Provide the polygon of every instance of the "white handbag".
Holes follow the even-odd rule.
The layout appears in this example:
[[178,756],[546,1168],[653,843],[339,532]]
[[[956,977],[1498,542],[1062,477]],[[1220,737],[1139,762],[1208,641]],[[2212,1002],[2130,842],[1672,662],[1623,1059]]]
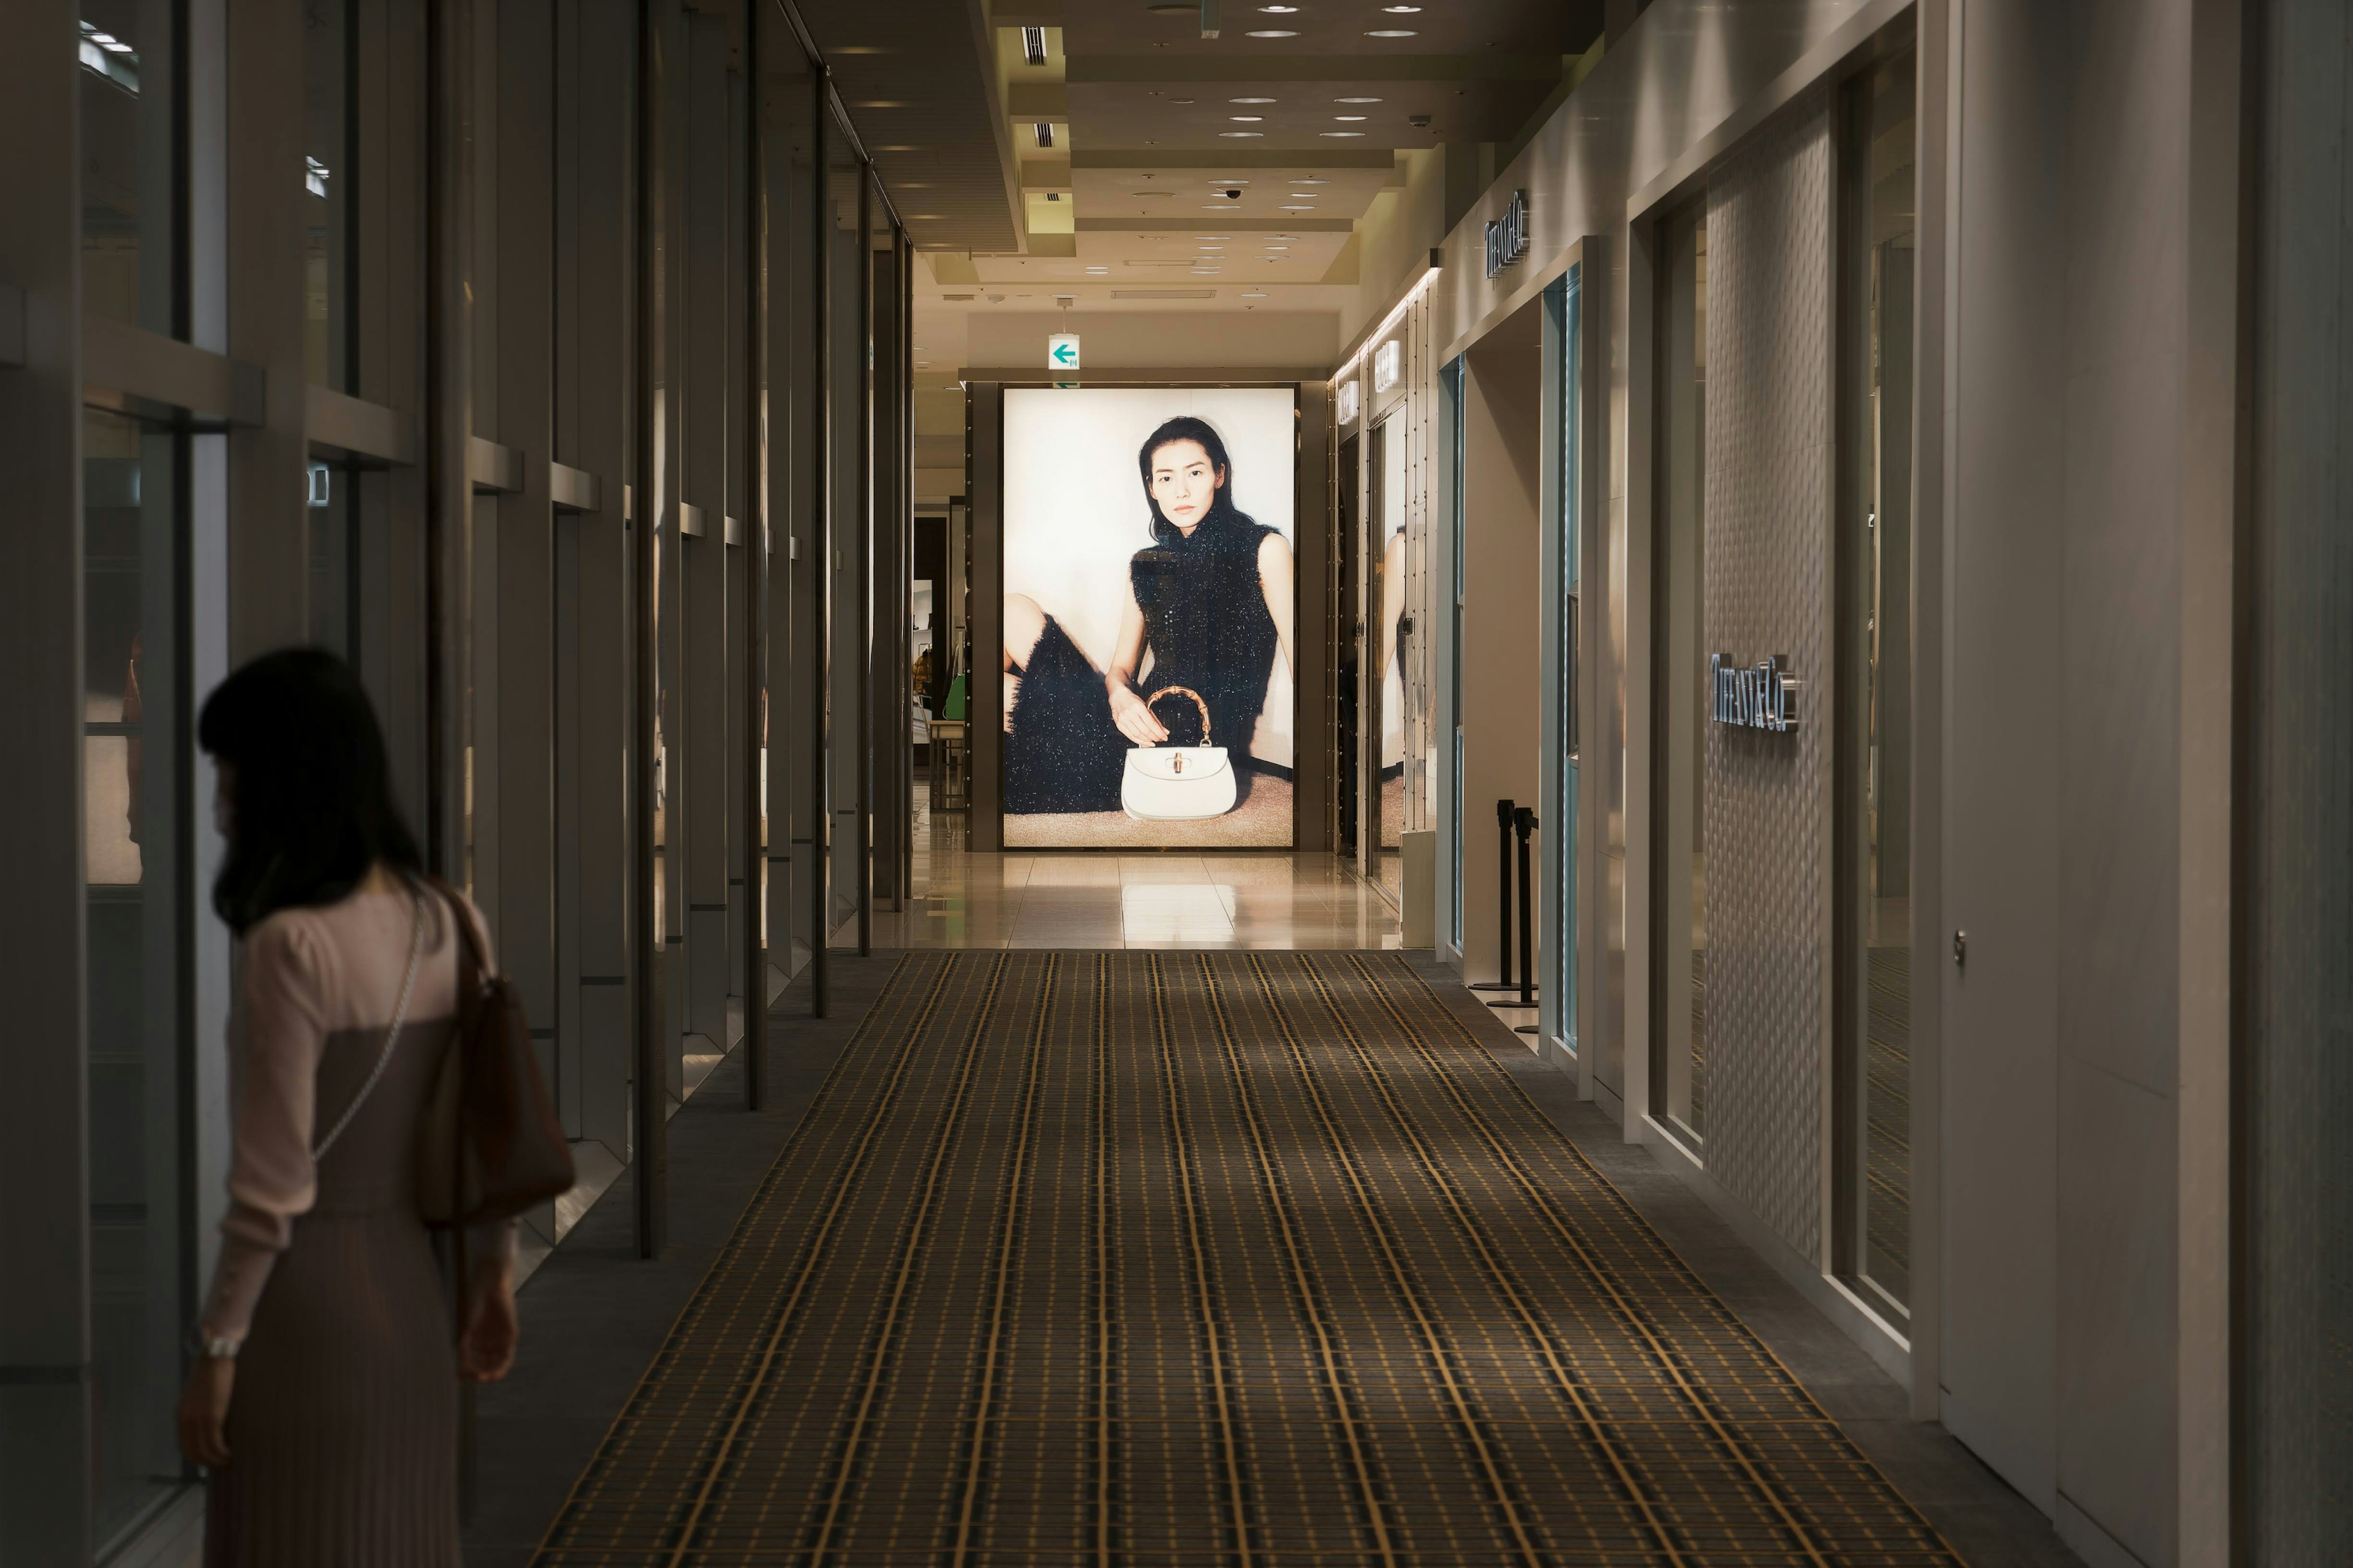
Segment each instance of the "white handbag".
[[1193,699],[1201,714],[1202,745],[1135,747],[1127,752],[1121,791],[1123,807],[1132,819],[1149,821],[1198,820],[1218,816],[1232,810],[1237,801],[1237,785],[1226,748],[1211,745],[1210,718],[1205,701],[1191,689],[1169,686],[1146,699],[1147,706],[1163,697],[1180,694]]

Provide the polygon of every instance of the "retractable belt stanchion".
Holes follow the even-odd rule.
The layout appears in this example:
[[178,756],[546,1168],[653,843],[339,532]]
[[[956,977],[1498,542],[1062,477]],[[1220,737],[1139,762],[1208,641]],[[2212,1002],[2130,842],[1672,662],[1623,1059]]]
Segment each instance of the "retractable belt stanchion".
[[[1533,931],[1530,841],[1538,820],[1531,808],[1521,806],[1514,812],[1514,822],[1517,838],[1517,856],[1520,985],[1518,1006],[1531,1009],[1537,1005],[1534,977]],[[1535,1024],[1514,1026],[1516,1034],[1536,1034],[1539,1026]]]
[[[1498,841],[1498,953],[1499,977],[1494,983],[1471,983],[1469,990],[1509,992],[1517,989],[1513,979],[1513,839],[1515,803],[1504,797],[1495,802],[1499,833]],[[1513,1002],[1491,1002],[1489,1005],[1517,1005]]]

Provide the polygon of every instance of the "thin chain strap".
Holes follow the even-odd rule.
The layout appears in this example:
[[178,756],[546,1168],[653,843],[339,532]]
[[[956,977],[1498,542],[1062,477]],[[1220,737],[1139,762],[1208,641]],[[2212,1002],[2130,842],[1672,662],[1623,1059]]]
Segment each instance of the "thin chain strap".
[[423,898],[412,890],[415,910],[411,952],[406,972],[391,1024],[371,1075],[340,1118],[311,1151],[314,1164],[331,1150],[374,1091],[387,1068],[404,1023],[420,962],[424,938],[425,909]]

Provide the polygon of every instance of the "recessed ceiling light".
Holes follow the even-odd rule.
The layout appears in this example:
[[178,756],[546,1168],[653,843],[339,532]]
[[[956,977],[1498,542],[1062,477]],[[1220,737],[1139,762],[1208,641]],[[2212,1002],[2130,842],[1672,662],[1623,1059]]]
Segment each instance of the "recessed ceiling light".
[[1291,183],[1310,185],[1319,185],[1329,182],[1319,177],[1312,176],[1307,176]]
[[1344,104],[1362,104],[1377,103],[1385,100],[1377,97],[1340,97],[1333,101]]
[[1333,117],[1336,121],[1346,122],[1363,122],[1369,117],[1360,114],[1346,114]]
[[1361,137],[1366,133],[1359,132],[1347,131],[1345,132],[1325,132],[1318,134],[1326,137]]
[[1304,212],[1315,210],[1312,206],[1286,205],[1280,209],[1288,212]]
[[1270,251],[1286,251],[1291,247],[1283,245],[1271,245],[1263,247]]
[[1246,36],[1255,38],[1284,38],[1297,37],[1296,31],[1269,29],[1250,31]]
[[1178,98],[1168,100],[1173,104],[1188,106],[1197,103],[1198,100],[1190,98]]
[[1256,132],[1238,131],[1230,131],[1219,133],[1221,137],[1229,138],[1253,138],[1260,137],[1263,134]]
[[1258,115],[1236,115],[1229,117],[1230,121],[1237,123],[1253,123],[1261,122],[1264,117]]
[[1271,104],[1279,100],[1270,97],[1241,97],[1229,100],[1231,103],[1247,105]]
[[1091,266],[1085,268],[1087,273],[1098,275],[1106,274],[1111,270],[1106,267],[1099,266]]
[[1299,6],[1277,4],[1261,5],[1258,8],[1264,14],[1294,14],[1299,10]]
[[1222,212],[1226,212],[1230,210],[1229,204],[1219,203],[1215,204],[1205,204],[1203,210],[1211,210]]
[[1401,38],[1418,36],[1417,31],[1407,29],[1379,29],[1366,31],[1366,37],[1378,38]]
[[1264,299],[1270,297],[1262,291],[1251,290],[1244,293],[1241,297],[1247,299]]
[[1197,241],[1219,241],[1228,240],[1231,237],[1221,235],[1197,235],[1195,237]]
[[1385,12],[1392,14],[1417,14],[1421,11],[1422,6],[1411,5],[1390,5],[1381,7]]

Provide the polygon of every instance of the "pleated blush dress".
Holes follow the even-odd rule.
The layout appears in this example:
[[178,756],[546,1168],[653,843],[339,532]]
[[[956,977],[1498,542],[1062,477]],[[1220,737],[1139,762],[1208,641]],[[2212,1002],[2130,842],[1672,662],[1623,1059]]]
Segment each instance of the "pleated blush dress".
[[414,1171],[417,1133],[436,1071],[453,1030],[458,953],[447,905],[427,901],[420,959],[405,1023],[379,1079],[332,1147],[313,1162],[313,1144],[353,1104],[376,1067],[407,968],[417,904],[407,892],[355,894],[329,908],[280,910],[248,933],[240,1001],[235,1142],[221,1256],[202,1325],[206,1338],[242,1339],[225,1434],[231,1459],[210,1476],[205,1562],[211,1568],[453,1568],[460,1560],[457,1470],[458,1368],[451,1301],[416,1200]]

